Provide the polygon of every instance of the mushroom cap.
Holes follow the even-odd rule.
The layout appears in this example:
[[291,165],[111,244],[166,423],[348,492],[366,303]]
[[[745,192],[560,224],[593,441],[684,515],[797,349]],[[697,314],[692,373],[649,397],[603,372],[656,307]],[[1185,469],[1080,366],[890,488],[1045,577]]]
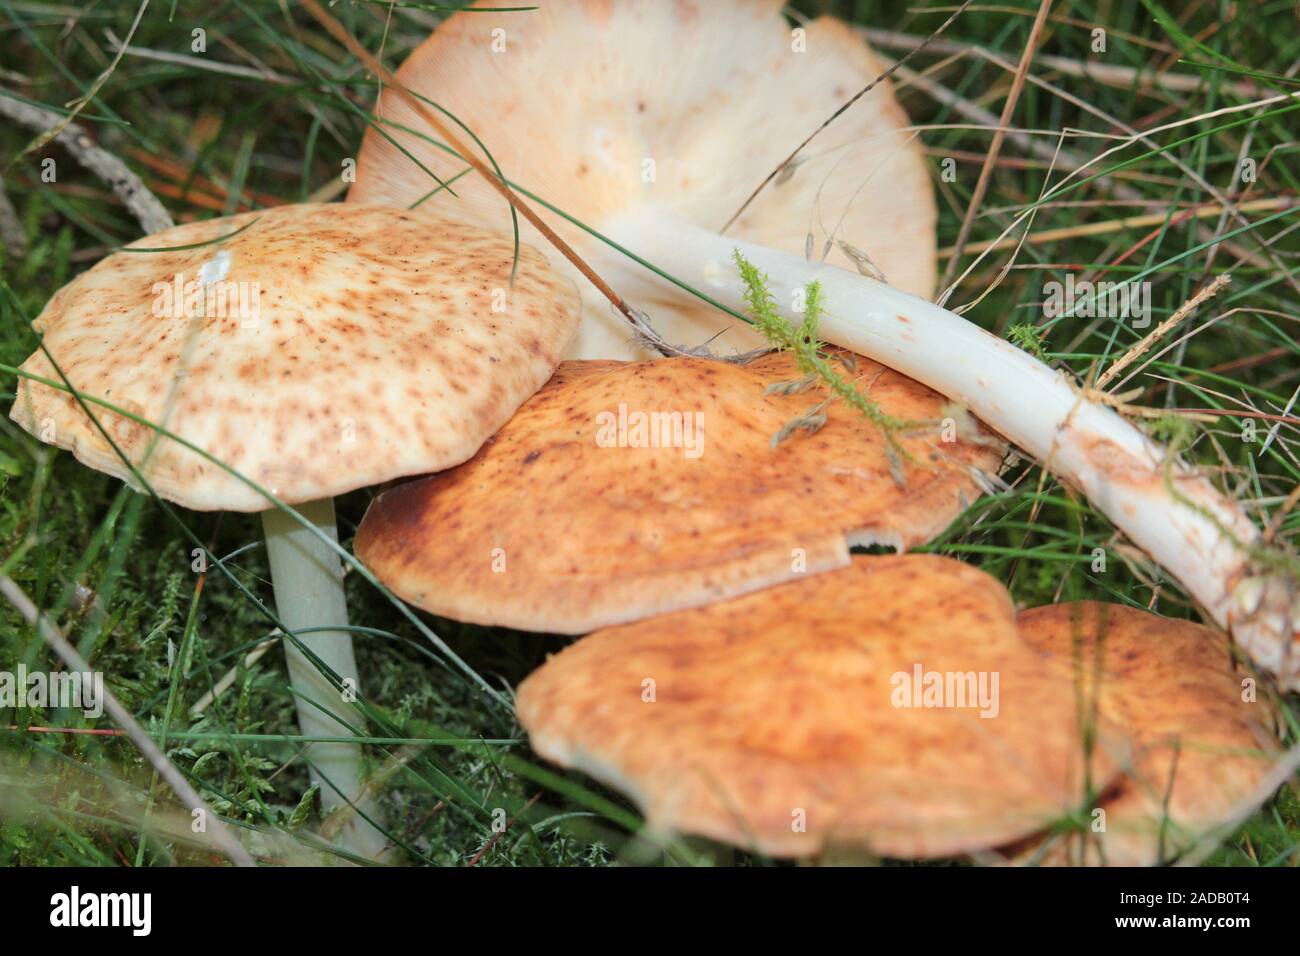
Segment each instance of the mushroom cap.
[[1243,681],[1250,676],[1236,667],[1228,639],[1219,631],[1189,621],[1170,619],[1125,606],[1095,602],[1078,602],[1041,607],[1022,612],[1017,618],[1023,639],[1053,660],[1074,669],[1085,700],[1095,700],[1102,717],[1133,742],[1132,761],[1098,804],[1105,812],[1105,829],[1059,835],[1017,853],[1022,861],[1053,865],[1065,864],[1147,866],[1168,862],[1220,824],[1250,796],[1271,769],[1279,751],[1272,709],[1262,691],[1254,702],[1243,700]]
[[[511,288],[512,240],[474,226],[383,206],[305,204],[186,224],[140,240],[127,248],[168,250],[114,253],[58,291],[33,325],[74,387],[177,434],[292,504],[329,496],[395,478],[463,463],[548,378],[576,333],[581,303],[572,283],[553,272],[539,252],[523,247]],[[194,510],[260,511],[270,506],[264,496],[202,456],[105,407],[89,406],[160,495]],[[10,418],[35,436],[71,451],[88,466],[129,481],[131,473],[69,393],[22,378]],[[39,350],[23,364],[23,370],[59,382],[47,357]]]
[[[406,59],[396,76],[407,88],[444,108],[476,134],[508,179],[597,230],[647,205],[719,231],[758,185],[834,112],[884,71],[864,40],[844,23],[825,16],[802,25],[802,53],[777,0],[724,0],[630,3],[607,0],[541,0],[538,10],[503,17],[469,11],[452,15]],[[792,172],[770,183],[726,234],[802,256],[810,236],[815,256],[847,269],[856,268],[831,237],[865,251],[895,287],[926,297],[932,295],[936,269],[935,207],[927,164],[887,79],[866,94],[808,145]],[[534,203],[539,213],[623,296],[648,310],[655,328],[670,342],[698,346],[722,330],[718,347],[753,348],[764,340],[745,324],[669,286],[589,233]],[[445,180],[464,169],[464,162],[404,129],[436,136],[402,95],[385,91],[374,109],[380,125],[367,131],[349,199],[408,206],[436,185],[403,149]],[[572,357],[626,359],[647,357],[607,302],[573,270],[588,307]],[[500,229],[508,222],[505,201],[481,176],[457,179],[453,195],[430,198],[454,214]]]
[[[570,361],[465,466],[387,490],[373,501],[356,535],[356,555],[403,599],[446,618],[537,631],[575,633],[731,597],[812,573],[847,566],[850,546],[881,543],[903,548],[927,541],[942,530],[980,493],[972,469],[997,473],[1004,448],[999,440],[977,433],[948,443],[937,426],[899,437],[913,461],[904,464],[904,487],[894,481],[883,434],[858,411],[833,402],[826,410],[828,422],[814,434],[796,434],[772,448],[773,435],[824,397],[815,391],[768,395],[767,386],[801,378],[793,356],[775,352],[744,366],[682,357],[638,363]],[[946,400],[922,384],[858,356],[856,377],[885,412],[910,422],[942,420]],[[628,426],[620,439],[619,416]]]
[[[516,711],[536,753],[563,766],[577,768],[631,796],[654,831],[703,835],[777,857],[816,855],[831,846],[858,848],[891,857],[933,857],[971,852],[1037,830],[1082,802],[1085,758],[1068,671],[1043,660],[1019,639],[1010,595],[994,578],[957,560],[925,555],[856,557],[848,567],[721,603],[598,631],[553,656],[517,689]],[[918,707],[904,686],[919,666],[923,675],[998,675],[997,694],[985,683],[997,716],[981,718],[979,706]],[[1091,758],[1091,777],[1104,780],[1114,772],[1105,733]],[[937,702],[961,704],[955,695]]]

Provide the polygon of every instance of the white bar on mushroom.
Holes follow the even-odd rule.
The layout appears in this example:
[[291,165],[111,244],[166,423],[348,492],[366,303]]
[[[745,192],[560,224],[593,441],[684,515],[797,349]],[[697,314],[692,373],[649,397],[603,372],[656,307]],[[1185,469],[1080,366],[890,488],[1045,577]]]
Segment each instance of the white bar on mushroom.
[[1112,410],[1083,397],[1069,380],[1024,351],[931,302],[900,291],[874,279],[717,234],[670,215],[647,209],[611,223],[606,234],[669,274],[736,310],[745,309],[744,288],[732,256],[736,250],[770,277],[770,288],[785,317],[799,323],[796,291],[814,280],[822,286],[822,337],[901,371],[964,405],[980,419],[1085,494],[1091,502],[1181,583],[1261,666],[1277,673],[1287,687],[1300,684],[1300,655],[1296,655],[1296,582],[1255,566],[1248,549],[1259,542],[1260,532],[1239,507],[1179,461],[1167,463],[1165,450]]

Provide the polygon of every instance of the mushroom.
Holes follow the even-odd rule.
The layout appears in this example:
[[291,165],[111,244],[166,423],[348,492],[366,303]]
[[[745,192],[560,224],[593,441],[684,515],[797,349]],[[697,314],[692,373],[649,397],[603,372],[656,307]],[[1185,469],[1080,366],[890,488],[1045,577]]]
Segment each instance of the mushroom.
[[[851,409],[825,403],[788,353],[775,353],[744,366],[684,357],[636,363],[567,361],[472,460],[455,469],[392,488],[374,499],[357,533],[356,556],[394,592],[426,610],[458,620],[538,631],[577,633],[730,597],[813,573],[847,566],[851,546],[882,544],[902,549],[927,541],[943,530],[980,492],[983,473],[997,474],[1003,445],[970,422],[960,431],[940,395],[874,362],[841,354],[884,413],[912,424],[893,453],[881,431]],[[773,447],[773,438],[785,430],[794,434]]]
[[[507,23],[483,12],[454,13],[404,62],[396,81],[472,128],[512,186],[554,211],[548,222],[626,299],[644,304],[668,341],[694,345],[709,339],[725,321],[697,293],[739,315],[748,304],[735,259],[738,253],[765,275],[777,309],[797,325],[805,287],[820,282],[824,338],[896,369],[956,401],[1074,487],[1166,569],[1263,666],[1290,688],[1300,687],[1300,601],[1295,574],[1272,559],[1261,531],[1239,505],[1133,425],[1035,357],[926,299],[933,276],[933,206],[925,163],[885,82],[836,114],[881,72],[864,43],[842,23],[822,17],[791,33],[777,0],[621,4],[587,1],[549,4]],[[463,163],[419,114],[424,106],[387,84],[361,154],[351,199],[409,205],[430,191],[429,171],[449,178]],[[456,216],[499,224],[506,211],[498,193],[471,177],[457,183],[458,198],[435,197]],[[577,356],[626,358],[625,339],[606,310],[588,310]],[[790,149],[816,133],[833,113],[836,119],[789,162]]]
[[[720,224],[744,202],[747,192],[828,115],[884,70],[874,55],[842,22],[823,16],[806,26],[806,53],[794,53],[778,2],[614,3],[555,2],[504,23],[478,12],[451,15],[408,57],[397,74],[398,81],[461,119],[484,143],[509,178],[599,231],[653,206],[699,224]],[[848,110],[776,188],[752,204],[734,225],[736,236],[801,257],[811,235],[818,258],[852,269],[861,249],[900,288],[922,297],[932,293],[936,274],[935,209],[928,168],[887,80]],[[408,205],[428,194],[430,180],[410,156],[445,178],[462,169],[455,157],[407,130],[429,135],[428,126],[400,95],[383,95],[374,110],[377,124],[365,137],[348,200]],[[749,348],[767,343],[744,323],[656,281],[571,222],[544,217],[601,274],[617,278],[620,292],[649,310],[656,330],[671,342]],[[565,262],[584,296],[584,321],[570,358],[638,359],[649,356],[600,294]],[[499,194],[481,177],[458,179],[451,214],[500,229],[504,207]],[[665,57],[671,57],[672,84],[665,84]],[[640,240],[630,221],[627,236]]]
[[641,808],[653,833],[701,835],[775,857],[810,857],[836,847],[896,857],[936,857],[972,852],[1032,833],[1088,801],[1090,787],[1106,785],[1125,749],[1099,728],[1092,752],[1086,750],[1067,671],[1043,660],[1020,640],[1010,596],[994,578],[959,561],[928,555],[855,556],[850,566],[737,598],[599,631],[565,648],[521,683],[515,708],[537,754],[623,791]]
[[[11,418],[42,441],[70,450],[81,462],[191,509],[262,513],[279,623],[297,637],[284,646],[304,736],[347,736],[360,716],[325,673],[331,670],[348,692],[356,689],[357,671],[347,621],[332,496],[399,477],[449,467],[464,461],[548,378],[576,333],[580,306],[576,290],[529,247],[520,248],[515,272],[512,241],[473,226],[383,206],[305,204],[186,224],[149,237],[111,255],[58,291],[34,323],[44,343],[25,363]],[[360,749],[351,744],[315,744],[310,765],[327,810],[361,793]],[[381,833],[356,820],[339,842],[355,852],[373,856],[383,845]],[[90,421],[76,397],[56,387],[63,374],[77,391],[127,414],[90,404],[100,423]],[[226,466],[156,433],[150,425],[165,429]]]
[[1103,718],[1132,741],[1134,752],[1122,775],[1105,791],[1083,830],[1064,832],[1016,850],[1019,861],[1040,864],[1147,866],[1168,863],[1250,805],[1264,799],[1258,792],[1279,753],[1273,709],[1250,675],[1236,668],[1230,645],[1222,633],[1188,621],[1170,619],[1129,607],[1091,601],[1040,607],[1020,613],[1017,620],[1023,639],[1054,661],[1074,668],[1081,700],[1094,701]]

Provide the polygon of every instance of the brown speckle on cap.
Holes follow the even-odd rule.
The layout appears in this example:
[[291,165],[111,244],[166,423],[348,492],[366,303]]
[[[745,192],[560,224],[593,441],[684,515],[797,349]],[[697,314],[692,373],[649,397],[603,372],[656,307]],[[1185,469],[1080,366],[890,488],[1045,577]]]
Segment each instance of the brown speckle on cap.
[[1035,608],[1018,614],[1018,625],[1025,640],[1049,659],[1074,670],[1078,699],[1094,702],[1102,718],[1133,740],[1134,754],[1117,784],[1103,793],[1098,805],[1106,813],[1104,830],[1087,829],[1059,834],[1016,849],[1017,859],[1039,865],[1150,866],[1167,864],[1242,807],[1272,768],[1281,750],[1274,729],[1275,713],[1261,684],[1253,696],[1243,693],[1249,673],[1239,668],[1227,638],[1217,630],[1185,620],[1169,619],[1132,607],[1094,602],[1077,602]]
[[[905,487],[895,484],[882,435],[863,415],[836,402],[828,406],[826,426],[771,447],[773,434],[826,396],[814,390],[792,395],[767,394],[767,386],[801,378],[792,356],[774,353],[744,366],[680,357],[639,363],[580,361],[562,363],[555,375],[470,462],[374,501],[357,534],[356,553],[394,592],[434,613],[461,620],[540,631],[574,633],[727,597],[847,564],[851,543],[885,543],[905,547],[924,542],[945,528],[979,491],[970,470],[998,471],[1003,447],[995,439],[943,441],[937,424],[947,400],[913,380],[857,356],[857,373],[883,411],[905,421],[929,423],[899,438],[914,460],[905,469]],[[622,406],[632,413],[677,415],[681,440],[654,447],[602,446],[599,421],[616,419]],[[505,548],[510,571],[502,574],[456,556]]]
[[[57,292],[34,324],[72,384],[87,395],[112,401],[173,432],[295,504],[408,475],[435,471],[462,463],[548,378],[576,334],[581,308],[573,283],[553,272],[540,252],[523,245],[507,313],[497,315],[481,289],[507,285],[514,251],[511,236],[434,216],[360,204],[303,204],[183,225],[135,243],[164,252],[117,252]],[[268,502],[247,485],[173,441],[152,442],[149,428],[123,426],[123,449],[138,464],[152,444],[144,475],[161,495],[193,509],[257,511]],[[46,420],[54,423],[53,441],[90,466],[125,479],[129,471],[69,394],[22,378],[10,417],[37,436]],[[24,370],[56,381],[59,376],[39,351],[24,363]],[[428,413],[418,441],[406,440],[406,424],[417,406]],[[195,289],[194,309],[174,293],[177,275],[183,289]]]
[[[934,556],[856,557],[848,567],[724,602],[599,631],[561,651],[519,685],[515,709],[535,751],[551,761],[581,770],[633,797],[654,831],[700,835],[778,857],[813,856],[842,845],[894,857],[946,856],[989,848],[1033,832],[1077,808],[1089,781],[1103,787],[1127,755],[1125,741],[1101,726],[1088,754],[1068,670],[1042,659],[1019,638],[1010,597],[999,581],[963,563]],[[924,674],[969,675],[984,682],[984,696],[926,698],[911,690],[918,666]],[[653,700],[645,698],[646,681],[653,681]]]

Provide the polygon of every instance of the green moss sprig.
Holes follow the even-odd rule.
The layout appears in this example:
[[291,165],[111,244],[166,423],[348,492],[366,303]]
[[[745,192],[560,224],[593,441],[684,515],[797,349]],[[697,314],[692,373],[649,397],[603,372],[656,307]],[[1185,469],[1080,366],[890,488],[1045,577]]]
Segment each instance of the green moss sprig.
[[[895,480],[901,479],[903,462],[912,458],[897,439],[897,432],[919,425],[888,414],[864,392],[837,371],[831,359],[824,351],[818,335],[818,326],[821,309],[821,285],[814,281],[805,286],[805,306],[802,323],[797,327],[780,314],[770,290],[768,277],[745,258],[739,250],[734,250],[733,257],[745,287],[745,300],[756,327],[777,348],[793,353],[799,369],[806,376],[791,391],[802,391],[813,378],[818,379],[828,387],[835,396],[862,414],[876,426],[884,437]],[[777,442],[797,430],[815,431],[825,422],[824,401],[801,419],[797,419],[775,435]],[[855,366],[851,356],[845,355],[839,359],[851,372]]]
[[1009,337],[1012,342],[1044,363],[1048,363],[1049,359],[1044,344],[1044,331],[1031,323],[1023,323],[1012,326],[1009,330]]

